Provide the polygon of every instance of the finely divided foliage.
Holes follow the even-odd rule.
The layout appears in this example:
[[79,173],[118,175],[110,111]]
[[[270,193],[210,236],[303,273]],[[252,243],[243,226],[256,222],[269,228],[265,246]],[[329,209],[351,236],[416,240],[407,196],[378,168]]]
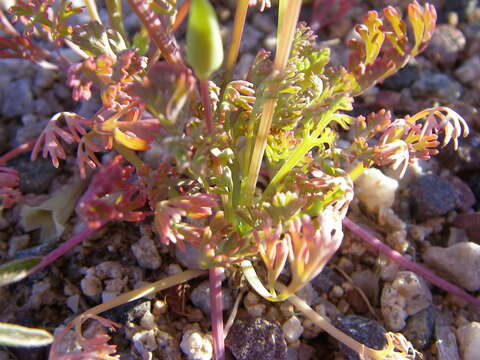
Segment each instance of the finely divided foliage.
[[[459,114],[443,106],[426,109],[414,115],[396,119],[386,109],[358,119],[350,115],[354,98],[406,65],[409,59],[424,50],[435,29],[436,13],[432,4],[421,6],[415,1],[409,5],[405,22],[396,9],[390,6],[381,14],[371,10],[355,28],[357,37],[348,44],[351,51],[346,67],[330,66],[330,50],[316,47],[314,32],[304,24],[298,24],[287,65],[280,72],[268,52],[260,50],[245,80],[212,81],[202,78],[207,88],[199,88],[194,72],[185,63],[171,27],[177,10],[174,0],[127,0],[144,26],[132,40],[126,36],[121,23],[121,9],[108,2],[110,26],[94,21],[73,27],[64,20],[81,10],[62,0],[55,10],[51,1],[19,1],[11,10],[14,20],[24,23],[25,34],[17,33],[2,14],[1,28],[7,36],[0,36],[0,56],[25,58],[37,63],[50,64],[66,71],[74,101],[88,100],[94,91],[99,92],[102,104],[94,116],[86,118],[71,112],[58,113],[51,118],[32,150],[32,161],[41,154],[57,167],[70,155],[62,144],[77,144],[76,158],[80,176],[85,178],[96,168],[87,190],[77,205],[77,214],[86,227],[96,229],[113,220],[142,221],[151,216],[160,241],[185,248],[185,242],[200,249],[202,265],[208,267],[240,266],[257,291],[271,301],[284,300],[295,293],[320,272],[339,247],[343,238],[342,221],[354,196],[352,179],[365,167],[391,165],[403,174],[414,159],[427,159],[450,141],[457,147],[458,137],[468,135],[468,126]],[[258,183],[251,198],[241,184],[251,176],[250,162],[255,151],[265,104],[270,104],[275,103]],[[5,209],[20,200],[17,173],[7,168],[0,168],[0,193]],[[85,58],[76,64],[39,48],[31,41],[34,35],[44,36],[59,46],[71,46]],[[79,338],[86,358],[115,359],[112,348],[101,335],[91,339]],[[348,147],[337,147],[336,142],[342,129],[351,129],[355,137]],[[143,161],[142,154],[153,146],[161,150],[154,166]],[[289,286],[279,286],[279,274],[288,263],[292,274]],[[252,270],[251,261],[266,268],[265,286]],[[52,359],[81,359],[79,354],[59,355],[54,350]],[[102,164],[101,155],[111,151],[120,154]],[[269,1],[260,1],[261,9],[270,6]]]

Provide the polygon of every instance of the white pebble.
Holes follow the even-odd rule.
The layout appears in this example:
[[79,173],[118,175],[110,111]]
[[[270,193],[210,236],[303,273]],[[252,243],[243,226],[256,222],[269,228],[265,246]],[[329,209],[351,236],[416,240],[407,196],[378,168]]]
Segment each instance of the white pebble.
[[154,330],[143,330],[134,334],[132,338],[133,343],[136,350],[142,358],[142,360],[148,359],[149,360],[153,358],[152,352],[156,350],[158,346],[156,341],[155,334]]
[[428,265],[432,267],[447,278],[469,291],[476,291],[480,289],[480,245],[472,242],[462,242],[446,248],[438,247],[430,247],[424,254],[423,259]]
[[480,360],[480,350],[479,346],[480,342],[480,322],[473,322],[469,324],[461,327],[457,331],[457,337],[459,342],[463,360]]
[[153,240],[147,236],[142,236],[140,240],[132,245],[131,249],[136,259],[140,266],[144,268],[153,270],[158,269],[161,265],[161,258]]
[[212,341],[211,337],[200,332],[196,330],[188,330],[183,334],[180,346],[182,351],[188,358],[188,360],[211,360],[213,356],[213,348]]
[[302,334],[304,330],[302,325],[300,321],[296,316],[292,316],[283,324],[282,328],[284,333],[285,339],[288,343],[293,343],[297,341],[300,337]]
[[432,295],[425,281],[415,273],[408,271],[402,271],[397,273],[394,281],[390,284],[386,284],[383,289],[381,297],[381,309],[386,324],[389,329],[396,331],[402,330],[406,325],[405,321],[407,317],[427,308],[432,302]]
[[362,204],[366,207],[369,212],[376,214],[381,208],[390,208],[393,204],[395,197],[395,193],[399,185],[397,181],[385,175],[379,170],[375,168],[372,168],[365,170],[355,183],[355,192]]

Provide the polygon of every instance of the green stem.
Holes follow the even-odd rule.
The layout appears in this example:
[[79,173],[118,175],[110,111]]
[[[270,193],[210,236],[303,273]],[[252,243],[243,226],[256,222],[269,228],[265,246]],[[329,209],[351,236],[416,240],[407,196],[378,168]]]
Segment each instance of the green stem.
[[121,0],[104,0],[107,8],[109,19],[109,23],[112,29],[118,31],[126,42],[128,42],[128,37],[125,30],[123,22],[122,7]]
[[[266,146],[276,104],[276,98],[267,100],[264,104],[259,126],[256,134],[252,154],[245,160],[249,163],[248,173],[244,173],[245,181],[242,181],[242,196],[241,200],[243,204],[251,204],[253,201],[257,180]],[[277,50],[273,67],[274,74],[281,74],[284,70],[287,64],[294,36],[296,26],[302,2],[301,0],[280,0],[279,5],[279,17],[277,39]],[[245,156],[249,156],[249,150],[247,146],[247,152]]]
[[226,60],[226,64],[225,83],[229,82],[232,78],[233,70],[237,60],[244,27],[248,8],[249,0],[239,0],[237,3],[233,28],[231,43],[229,48],[228,55]]
[[101,20],[99,16],[97,6],[95,0],[85,0],[85,3],[87,11],[92,21],[96,21],[101,24],[102,24]]

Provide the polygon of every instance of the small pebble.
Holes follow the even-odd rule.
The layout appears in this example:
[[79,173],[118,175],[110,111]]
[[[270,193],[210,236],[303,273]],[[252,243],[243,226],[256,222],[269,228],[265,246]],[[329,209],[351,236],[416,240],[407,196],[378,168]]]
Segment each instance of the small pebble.
[[435,347],[437,355],[437,360],[460,360],[459,352],[456,338],[455,334],[450,326],[440,325],[437,324],[435,328]]
[[468,84],[480,77],[480,56],[477,55],[470,58],[466,61],[459,67],[454,72],[456,77],[464,84]]
[[478,244],[480,244],[480,211],[471,213],[461,214],[456,217],[453,222],[455,226],[465,230],[468,235],[469,240]]
[[429,174],[418,177],[410,185],[410,194],[412,207],[416,218],[420,221],[424,221],[435,217],[444,215],[450,211],[455,209],[457,202],[457,196],[454,188],[449,182],[434,174]]
[[479,350],[480,338],[480,322],[472,322],[469,324],[461,327],[457,329],[457,336],[463,360],[478,360],[480,354]]
[[402,332],[406,339],[410,341],[414,347],[418,350],[422,350],[428,347],[432,341],[435,324],[435,309],[432,305],[427,308],[408,318],[405,327]]
[[429,74],[425,73],[413,84],[411,88],[413,96],[421,98],[438,98],[445,101],[454,102],[460,98],[463,92],[463,88],[461,84],[451,78],[447,74],[439,73]]
[[231,329],[226,339],[226,345],[232,353],[236,360],[286,360],[287,348],[282,329],[277,323],[258,318],[256,319],[237,319]]
[[441,24],[437,25],[434,33],[425,52],[428,57],[436,63],[445,67],[450,67],[454,65],[461,51],[465,48],[466,40],[464,35],[461,30],[450,24]]
[[395,199],[395,193],[398,187],[398,181],[385,175],[379,170],[375,168],[371,168],[364,171],[362,175],[355,181],[355,192],[361,202],[367,209],[370,213],[377,213],[382,208],[389,208],[392,206]]
[[183,353],[187,356],[188,360],[208,360],[212,359],[213,355],[213,348],[211,336],[206,335],[197,330],[187,330],[183,335],[181,340],[180,347]]
[[34,100],[29,79],[25,78],[21,78],[23,79],[15,80],[8,84],[3,94],[3,102],[2,113],[3,117],[10,118],[34,112]]
[[131,249],[137,261],[141,267],[148,269],[155,270],[161,267],[161,258],[155,245],[154,240],[146,236],[142,236],[136,243],[132,244]]
[[[209,315],[211,310],[210,297],[210,291],[209,282],[205,281],[195,287],[190,295],[190,299],[194,305],[202,310],[205,314]],[[228,311],[232,307],[233,301],[230,291],[228,289],[222,288],[223,306],[223,311]]]
[[385,323],[390,330],[397,331],[402,330],[406,324],[406,320],[409,315],[413,315],[427,308],[432,302],[432,295],[425,281],[415,273],[408,271],[399,271],[393,282],[385,284],[381,297],[381,309]]
[[480,289],[480,245],[472,242],[462,242],[446,248],[438,247],[431,247],[427,249],[423,255],[423,259],[426,264],[431,267],[450,280],[469,291],[476,291]]
[[[379,350],[384,348],[387,342],[385,336],[386,330],[378,322],[356,315],[350,315],[345,317],[337,317],[334,322],[334,325],[340,330],[351,336],[352,338],[369,347]],[[345,355],[348,360],[360,360],[359,355],[354,351],[342,343],[339,342],[340,351]]]
[[299,339],[302,334],[304,330],[300,321],[296,316],[292,316],[282,325],[283,333],[284,331],[285,340],[290,344],[294,343]]

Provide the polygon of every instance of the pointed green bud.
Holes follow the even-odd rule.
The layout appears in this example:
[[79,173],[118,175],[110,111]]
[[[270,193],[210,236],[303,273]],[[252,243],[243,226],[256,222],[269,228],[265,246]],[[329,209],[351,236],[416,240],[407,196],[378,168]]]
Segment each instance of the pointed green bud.
[[222,65],[223,59],[223,47],[218,20],[214,9],[208,0],[192,0],[192,2],[189,14],[187,34],[187,61],[193,69],[200,80],[207,80],[213,72],[217,70]]

